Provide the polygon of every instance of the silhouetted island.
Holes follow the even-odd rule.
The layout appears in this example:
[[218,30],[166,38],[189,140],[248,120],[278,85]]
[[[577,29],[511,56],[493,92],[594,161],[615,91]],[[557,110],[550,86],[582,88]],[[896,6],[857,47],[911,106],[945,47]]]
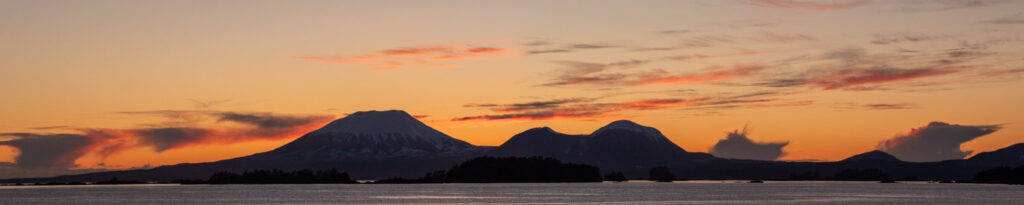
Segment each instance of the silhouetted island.
[[676,180],[676,176],[667,168],[669,167],[660,166],[662,167],[656,167],[652,168],[649,172],[650,180],[658,182],[671,182],[675,180]]
[[887,182],[895,180],[890,175],[878,169],[866,169],[862,170],[858,169],[844,169],[828,180],[843,181],[882,181]]
[[229,172],[219,172],[212,175],[205,181],[198,180],[194,181],[182,180],[176,181],[183,184],[333,184],[358,183],[351,179],[348,173],[340,172],[335,169],[321,170],[314,171],[307,169],[287,172],[279,169],[273,169],[271,170],[259,170],[247,171],[240,174]]
[[107,180],[97,182],[93,184],[102,185],[108,185],[127,184],[145,184],[146,182],[130,180],[121,180],[116,177],[112,177],[114,178]]
[[627,179],[625,175],[621,172],[610,172],[609,174],[605,175],[604,180],[605,181],[622,182],[627,181]]
[[972,183],[986,183],[1005,184],[1024,185],[1024,166],[1019,166],[1015,168],[1010,167],[1006,166],[1001,166],[985,170],[980,172],[976,174],[972,180],[965,182]]
[[447,177],[445,169],[433,172],[427,173],[422,177],[414,179],[410,179],[406,178],[398,177],[389,178],[381,180],[374,181],[373,183],[378,184],[399,184],[422,183],[444,183]]
[[428,173],[423,177],[417,179],[391,178],[377,181],[374,183],[523,183],[532,182],[536,183],[555,182],[599,182],[603,180],[597,167],[590,165],[581,164],[563,163],[559,160],[547,157],[499,157],[483,156],[466,161],[454,166],[447,171],[437,171]]

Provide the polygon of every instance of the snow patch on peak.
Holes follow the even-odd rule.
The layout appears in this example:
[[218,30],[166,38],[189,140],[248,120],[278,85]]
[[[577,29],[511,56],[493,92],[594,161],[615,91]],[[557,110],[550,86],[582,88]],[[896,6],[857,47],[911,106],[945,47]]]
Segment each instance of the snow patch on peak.
[[315,134],[332,134],[341,133],[361,135],[381,136],[400,135],[410,137],[419,138],[422,140],[433,142],[441,142],[455,139],[426,125],[413,117],[404,111],[398,110],[388,110],[386,111],[362,111],[351,114],[343,118],[336,120],[321,128],[313,132]]

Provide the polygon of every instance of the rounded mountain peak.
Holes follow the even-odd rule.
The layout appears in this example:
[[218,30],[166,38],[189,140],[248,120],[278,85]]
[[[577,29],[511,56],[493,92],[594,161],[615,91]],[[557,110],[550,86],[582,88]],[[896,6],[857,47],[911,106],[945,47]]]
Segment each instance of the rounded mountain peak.
[[603,131],[608,130],[626,130],[634,132],[642,132],[649,131],[654,128],[644,126],[628,120],[619,120],[610,123],[607,125],[595,131],[592,135],[595,135]]
[[878,150],[872,151],[856,155],[855,155],[841,161],[878,161],[897,162],[902,161],[897,158],[886,152]]
[[557,132],[550,128],[551,127],[537,127],[529,129],[523,132],[524,133],[546,133],[557,133]]
[[385,110],[383,111],[371,110],[369,111],[359,111],[348,115],[344,118],[351,118],[363,120],[380,119],[416,119],[406,112],[402,110]]

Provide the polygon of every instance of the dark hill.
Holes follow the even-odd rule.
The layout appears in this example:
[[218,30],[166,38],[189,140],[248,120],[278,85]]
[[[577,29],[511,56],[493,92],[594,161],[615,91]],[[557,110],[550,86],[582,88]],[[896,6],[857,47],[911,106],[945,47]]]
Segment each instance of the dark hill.
[[842,162],[865,161],[870,161],[893,162],[900,162],[901,160],[885,152],[877,150],[868,152],[852,156],[846,159],[842,160]]
[[1020,166],[1024,165],[1024,143],[1020,143],[994,151],[980,153],[968,159],[968,161],[981,165],[992,166]]
[[543,156],[556,158],[567,162],[591,164],[597,166],[606,171],[620,171],[632,176],[644,176],[650,167],[662,166],[678,163],[684,163],[694,160],[705,160],[713,158],[705,153],[689,153],[670,141],[656,129],[640,125],[630,121],[620,120],[611,123],[597,130],[589,135],[570,135],[557,132],[547,127],[531,129],[516,135],[502,145],[486,154],[496,156]]

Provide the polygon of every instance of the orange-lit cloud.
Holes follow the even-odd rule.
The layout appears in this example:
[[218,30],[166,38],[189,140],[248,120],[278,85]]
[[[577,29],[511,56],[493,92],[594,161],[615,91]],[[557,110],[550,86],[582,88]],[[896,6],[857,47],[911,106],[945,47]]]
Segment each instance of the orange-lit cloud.
[[[54,134],[8,133],[0,135],[13,137],[16,139],[0,142],[0,144],[15,147],[20,153],[16,159],[16,165],[29,168],[54,167],[72,168],[76,166],[74,163],[78,158],[90,153],[105,158],[132,148],[148,147],[157,152],[197,145],[210,144],[225,144],[238,143],[256,140],[271,140],[297,137],[321,126],[334,117],[328,116],[299,116],[264,113],[248,113],[201,111],[166,111],[136,112],[129,113],[145,113],[161,115],[172,118],[186,116],[190,118],[203,115],[216,119],[216,126],[210,125],[163,127],[124,129],[77,129],[82,133],[76,134]],[[167,125],[181,125],[177,123],[167,123]]]
[[339,56],[335,55],[313,56],[300,56],[299,59],[334,63],[355,64],[361,64],[369,66],[374,70],[389,70],[411,65],[417,65],[430,68],[436,68],[451,67],[453,66],[441,63],[445,61],[464,60],[496,60],[505,59],[521,55],[521,53],[510,49],[491,47],[474,47],[458,45],[448,45],[444,46],[427,46],[400,48],[383,50],[368,54],[352,56]]
[[865,5],[868,1],[864,0],[851,0],[829,1],[825,2],[819,1],[795,0],[752,0],[747,2],[748,4],[762,7],[775,8],[801,9],[814,10],[827,10],[850,9],[859,6]]

